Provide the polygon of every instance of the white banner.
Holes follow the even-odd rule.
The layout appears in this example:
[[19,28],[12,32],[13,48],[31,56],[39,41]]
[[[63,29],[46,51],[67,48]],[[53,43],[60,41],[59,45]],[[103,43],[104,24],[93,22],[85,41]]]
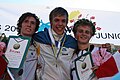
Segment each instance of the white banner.
[[[91,42],[94,43],[100,44],[105,43],[111,43],[117,45],[119,45],[120,43],[120,33],[119,26],[120,12],[101,11],[99,10],[82,9],[78,8],[70,8],[64,7],[69,13],[69,22],[68,27],[72,27],[74,23],[77,19],[83,18],[87,18],[93,20],[91,21],[96,22],[96,35],[92,38]],[[22,14],[26,12],[30,12],[34,13],[39,17],[41,22],[40,25],[39,31],[46,27],[50,27],[49,18],[49,14],[52,9],[56,7],[46,6],[36,5],[23,5],[7,4],[7,6],[3,4],[0,4],[0,32],[4,33],[8,36],[11,35],[17,35],[16,27],[17,21]]]

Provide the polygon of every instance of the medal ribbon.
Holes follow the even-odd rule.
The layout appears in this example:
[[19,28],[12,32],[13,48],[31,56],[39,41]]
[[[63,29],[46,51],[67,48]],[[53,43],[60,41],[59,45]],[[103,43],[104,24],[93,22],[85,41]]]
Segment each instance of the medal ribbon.
[[58,43],[58,48],[59,50],[54,49],[57,47],[54,45],[53,43],[52,45],[52,49],[54,54],[54,58],[57,54],[57,58],[61,52],[61,50],[64,44],[66,38],[65,34],[64,37],[62,38],[64,38],[61,44],[61,42]]
[[[58,42],[58,46],[56,47],[55,40],[53,37],[51,30],[51,28],[48,29],[48,30],[50,38],[51,38],[52,43],[51,47],[52,45],[52,48],[54,56],[55,57],[58,57],[61,52],[61,50],[64,44],[66,37],[66,35],[63,36],[63,41],[62,42],[60,41]],[[57,48],[60,50],[56,50],[56,48]],[[58,56],[56,56],[56,55],[57,55]]]
[[41,55],[40,54],[40,45],[38,44],[34,41],[33,40],[33,44],[36,49],[37,56]]
[[18,43],[19,43],[25,40],[25,39],[18,38],[14,38],[14,40]]

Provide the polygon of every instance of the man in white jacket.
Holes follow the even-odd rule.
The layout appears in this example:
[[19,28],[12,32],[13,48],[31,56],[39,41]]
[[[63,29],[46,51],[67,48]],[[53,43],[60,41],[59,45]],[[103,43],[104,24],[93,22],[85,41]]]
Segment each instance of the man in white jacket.
[[72,56],[73,52],[76,47],[77,43],[76,45],[76,40],[71,36],[70,35],[66,35],[65,28],[67,27],[68,19],[68,13],[64,8],[60,7],[57,7],[51,11],[49,16],[50,24],[51,28],[47,29],[43,29],[45,30],[38,33],[34,36],[34,38],[40,45],[40,55],[44,58],[45,64],[43,72],[44,70],[44,72],[42,76],[43,80],[70,80],[70,60]]
[[[32,40],[31,39],[31,44],[28,50],[27,54],[25,58],[25,61],[23,61],[23,65],[19,67],[21,68],[17,69],[10,69],[10,73],[11,72],[14,79],[17,80],[35,80],[36,76],[36,70],[38,65],[41,65],[39,64],[41,60],[41,59],[39,55],[40,54],[38,48],[40,47],[37,47],[36,43]],[[27,12],[23,14],[22,14],[19,19],[17,24],[17,28],[18,34],[19,36],[28,37],[32,38],[35,32],[38,30],[39,26],[39,18],[33,13]],[[9,80],[11,79],[6,79]]]
[[[101,65],[109,59],[112,55],[112,54],[106,51],[107,50],[100,47],[96,47],[93,45],[89,43],[90,39],[95,35],[95,26],[93,22],[87,19],[83,18],[84,19],[80,19],[76,22],[75,23],[73,28],[73,32],[75,37],[77,40],[78,48],[76,49],[72,58],[73,59],[71,65],[71,76],[72,80],[90,80],[97,79],[97,78],[92,72],[95,70]],[[89,56],[89,57],[87,56],[88,54]],[[92,61],[89,61],[90,60]],[[89,64],[90,63],[92,64]]]

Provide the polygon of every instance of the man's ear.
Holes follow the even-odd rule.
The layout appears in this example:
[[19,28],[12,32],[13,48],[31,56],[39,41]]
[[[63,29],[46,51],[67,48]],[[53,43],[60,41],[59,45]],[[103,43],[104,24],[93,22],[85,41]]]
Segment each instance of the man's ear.
[[50,22],[50,26],[52,29],[52,25],[53,25],[51,21]]
[[78,38],[78,37],[75,32],[74,36],[77,40]]

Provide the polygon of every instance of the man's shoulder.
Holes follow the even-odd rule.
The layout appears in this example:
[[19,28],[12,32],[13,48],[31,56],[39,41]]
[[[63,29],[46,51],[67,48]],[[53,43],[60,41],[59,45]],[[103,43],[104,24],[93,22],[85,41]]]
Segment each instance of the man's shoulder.
[[66,35],[66,39],[65,44],[68,48],[69,47],[76,49],[77,47],[77,41],[74,37],[70,35]]
[[71,41],[76,43],[76,39],[72,36],[70,35],[66,35],[66,41],[71,42]]
[[48,29],[44,29],[44,31],[40,31],[36,33],[35,33],[33,37],[43,36],[44,35],[48,35]]
[[47,29],[43,30],[45,31],[41,31],[39,32],[34,34],[33,39],[38,42],[43,43],[48,42],[48,40],[50,40],[49,34]]

